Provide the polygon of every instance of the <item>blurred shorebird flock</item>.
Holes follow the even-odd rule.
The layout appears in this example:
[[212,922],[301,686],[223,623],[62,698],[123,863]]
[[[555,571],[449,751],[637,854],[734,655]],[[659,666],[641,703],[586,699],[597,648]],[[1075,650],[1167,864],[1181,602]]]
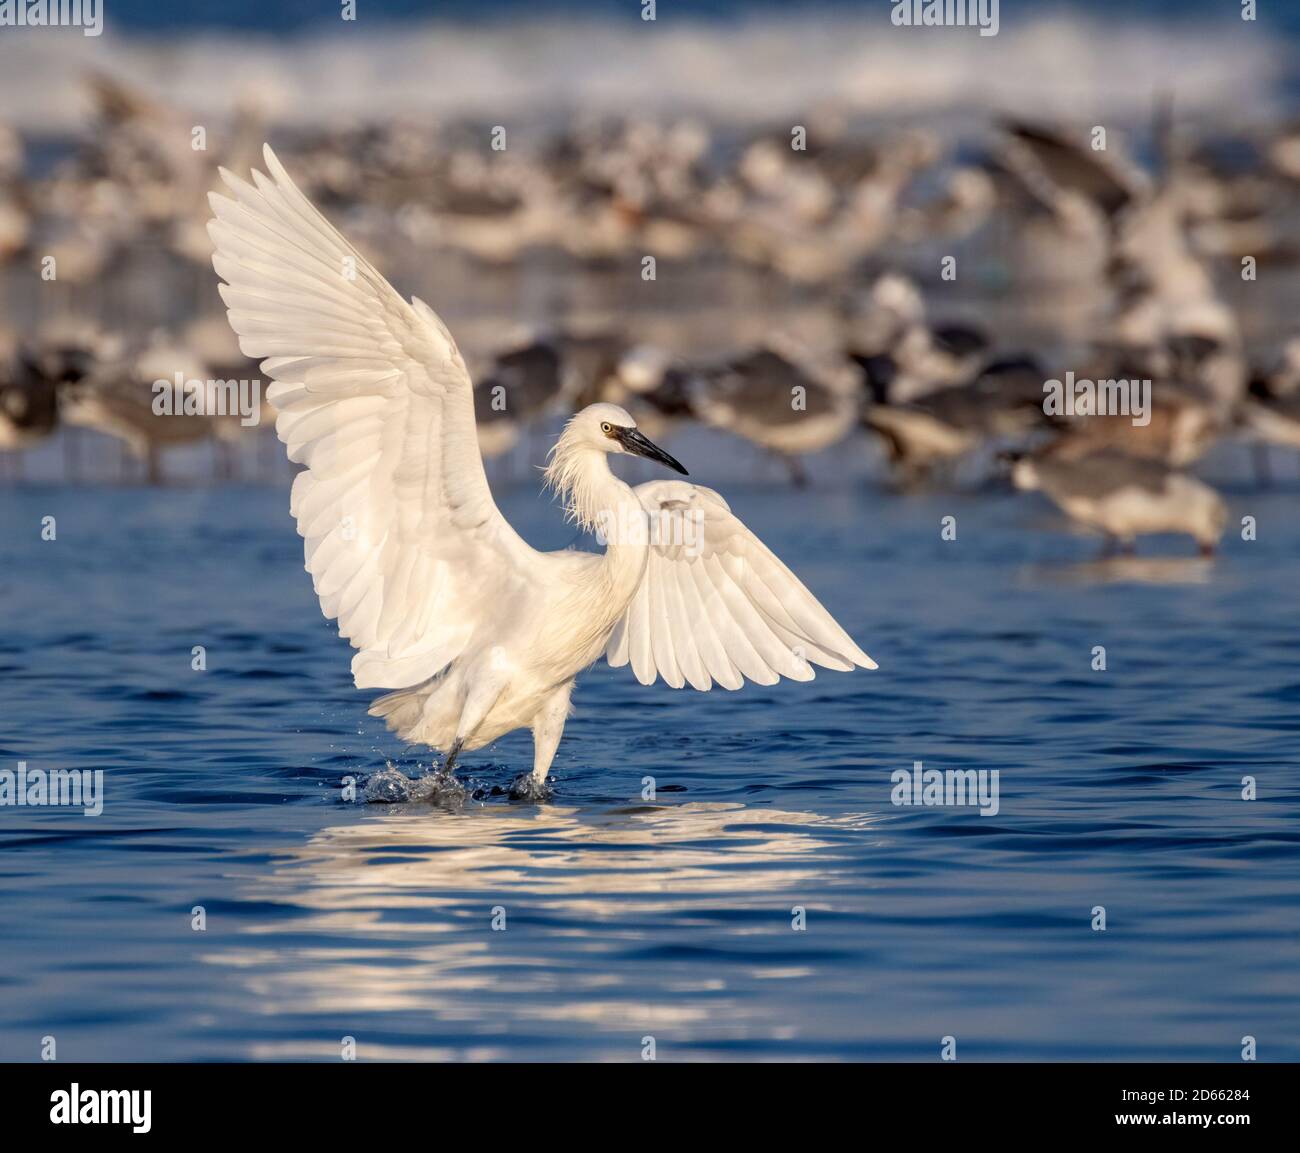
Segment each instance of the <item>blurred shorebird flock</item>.
[[[208,126],[106,74],[86,75],[92,115],[75,139],[40,147],[0,123],[0,478],[97,483],[283,479],[270,405],[224,405],[261,376],[224,322],[206,229],[218,165],[247,173],[268,138],[302,189],[402,291],[429,299],[457,334],[475,379],[480,441],[497,482],[521,475],[561,418],[596,400],[623,404],[660,443],[695,427],[756,447],[752,467],[799,485],[828,472],[881,476],[888,488],[1003,483],[1040,491],[1076,523],[1124,549],[1145,533],[1184,533],[1211,552],[1228,524],[1224,500],[1192,471],[1214,447],[1237,445],[1247,481],[1266,484],[1283,451],[1300,451],[1300,338],[1294,311],[1300,275],[1300,127],[1200,132],[1157,100],[1148,125],[1124,132],[1088,124],[991,117],[975,138],[949,139],[932,127],[876,125],[823,109],[796,123],[744,129],[693,118],[576,118],[541,130],[471,121],[378,120],[335,130],[270,123],[251,106]],[[181,404],[160,411],[161,383],[176,381]]]

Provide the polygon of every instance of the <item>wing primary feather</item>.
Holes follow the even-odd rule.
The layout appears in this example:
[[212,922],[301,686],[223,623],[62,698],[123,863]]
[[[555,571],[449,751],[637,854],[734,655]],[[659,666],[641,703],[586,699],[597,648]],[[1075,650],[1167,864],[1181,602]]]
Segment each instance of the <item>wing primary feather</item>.
[[815,678],[813,664],[839,671],[877,667],[801,581],[731,511],[721,496],[709,489],[679,481],[654,481],[636,488],[637,496],[652,517],[665,509],[702,514],[702,538],[691,548],[678,541],[652,543],[641,583],[615,628],[606,652],[611,665],[630,663],[640,681],[651,684],[657,674],[675,688],[687,684],[706,692],[715,682],[729,689],[739,688],[746,679],[766,685],[784,677],[804,681]]
[[290,506],[304,540],[304,558],[325,613],[358,650],[352,666],[358,687],[403,688],[426,681],[457,657],[496,605],[538,582],[541,558],[515,534],[492,501],[477,444],[471,381],[446,326],[422,301],[407,302],[299,190],[268,145],[263,151],[267,173],[254,172],[250,181],[221,170],[230,195],[211,194],[213,261],[230,322],[245,354],[259,359],[272,382],[265,396],[277,409],[276,430],[292,458],[307,466],[293,483]]

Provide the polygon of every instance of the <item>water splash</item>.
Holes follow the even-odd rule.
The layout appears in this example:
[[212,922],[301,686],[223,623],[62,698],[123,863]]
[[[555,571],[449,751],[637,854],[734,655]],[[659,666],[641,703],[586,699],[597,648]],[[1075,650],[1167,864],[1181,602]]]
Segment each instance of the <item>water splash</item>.
[[448,805],[461,805],[469,795],[467,787],[450,772],[440,767],[432,768],[420,777],[409,777],[389,761],[384,768],[371,775],[366,781],[362,790],[362,800],[368,804],[397,804],[418,803]]

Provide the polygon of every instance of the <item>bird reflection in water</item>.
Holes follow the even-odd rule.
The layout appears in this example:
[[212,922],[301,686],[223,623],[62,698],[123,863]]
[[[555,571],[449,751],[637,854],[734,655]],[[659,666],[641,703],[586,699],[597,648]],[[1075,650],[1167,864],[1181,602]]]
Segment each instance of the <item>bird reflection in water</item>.
[[1214,559],[1206,557],[1109,555],[1093,560],[1074,564],[1036,565],[1022,570],[1027,583],[1079,585],[1134,584],[1163,585],[1191,585],[1208,584],[1215,570]]
[[[813,917],[835,906],[851,851],[881,818],[865,814],[826,816],[725,803],[634,804],[597,811],[559,806],[469,805],[459,811],[431,812],[427,804],[367,808],[358,818],[327,827],[248,886],[247,900],[295,908],[294,933],[275,950],[259,946],[258,935],[282,933],[282,914],[248,927],[241,941],[205,956],[206,963],[234,969],[251,995],[296,1017],[283,1039],[263,1038],[253,1044],[255,1058],[338,1057],[337,1042],[320,1040],[323,1030],[369,1036],[363,1057],[492,1059],[531,1043],[545,1053],[558,1035],[596,1034],[599,1055],[628,1057],[630,1039],[662,1029],[680,1041],[698,1033],[736,1040],[788,1032],[791,1026],[764,991],[812,974],[820,945],[791,928],[795,905]],[[715,956],[703,978],[698,965],[701,952]]]

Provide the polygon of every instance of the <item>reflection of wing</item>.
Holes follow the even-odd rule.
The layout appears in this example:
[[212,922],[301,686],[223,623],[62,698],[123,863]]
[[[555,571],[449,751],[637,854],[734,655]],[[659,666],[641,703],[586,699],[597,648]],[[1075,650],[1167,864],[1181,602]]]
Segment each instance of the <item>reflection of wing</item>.
[[810,662],[841,671],[876,666],[791,571],[736,517],[716,491],[678,481],[656,481],[634,489],[653,520],[651,547],[645,573],[627,612],[616,627],[607,650],[607,661],[616,668],[630,663],[640,683],[652,684],[658,675],[671,686],[708,690],[714,681],[728,689],[738,689],[746,678],[760,684],[774,684],[781,676],[804,681],[814,678]]
[[524,580],[534,553],[512,530],[492,501],[477,444],[471,382],[455,343],[439,318],[417,298],[408,304],[298,191],[268,146],[264,155],[271,179],[254,170],[255,187],[223,171],[236,200],[212,194],[214,258],[230,320],[245,356],[266,357],[261,370],[274,379],[266,397],[278,409],[277,431],[291,459],[307,466],[294,482],[291,504],[322,610],[359,651],[352,664],[357,687],[406,687],[430,678],[461,652],[474,628]]

